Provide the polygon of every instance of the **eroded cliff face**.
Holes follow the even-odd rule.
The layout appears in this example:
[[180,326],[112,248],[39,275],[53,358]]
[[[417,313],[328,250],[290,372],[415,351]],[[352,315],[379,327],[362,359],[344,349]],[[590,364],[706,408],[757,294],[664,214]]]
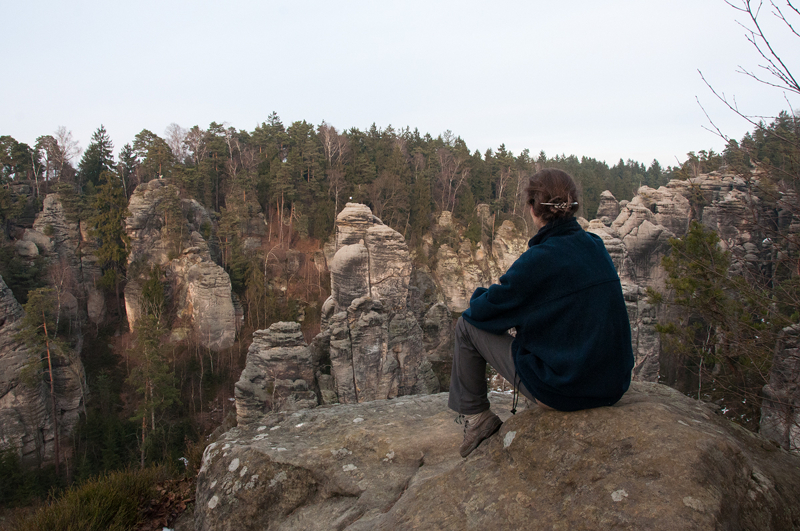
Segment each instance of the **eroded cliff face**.
[[207,211],[196,200],[179,200],[177,189],[166,180],[153,180],[138,186],[131,197],[128,209],[130,214],[126,221],[126,230],[131,242],[131,250],[128,260],[129,279],[125,289],[125,303],[129,325],[132,329],[142,313],[142,286],[150,267],[159,265],[175,317],[176,337],[190,337],[204,347],[217,351],[230,347],[235,339],[238,317],[234,306],[229,275],[213,259],[208,243],[200,233],[211,228],[212,221]]
[[[54,456],[54,428],[50,390],[35,369],[40,367],[37,361],[44,357],[44,352],[33,352],[16,338],[24,311],[0,276],[0,450],[12,449],[17,452],[24,464],[34,466],[52,460]],[[63,438],[71,433],[78,421],[84,398],[82,386],[83,368],[77,357],[54,356],[54,383],[59,432]],[[62,445],[62,452],[69,452],[68,445]]]
[[[96,325],[102,324],[106,316],[105,296],[97,284],[102,272],[94,255],[96,243],[89,233],[89,229],[85,222],[79,223],[69,220],[58,193],[53,193],[46,196],[43,202],[43,209],[37,216],[32,228],[25,231],[21,240],[35,246],[36,254],[45,257],[56,274],[50,276],[51,284],[63,294],[66,304],[66,318],[83,322],[87,320]],[[78,325],[76,332],[81,329]]]
[[304,339],[299,323],[289,322],[279,322],[272,325],[266,330],[254,331],[253,340],[247,354],[246,366],[235,386],[237,421],[239,425],[245,425],[256,421],[265,414],[274,411],[294,411],[305,408],[315,407],[318,403],[318,397],[315,391],[315,372],[318,368],[318,364]]
[[[663,292],[667,275],[660,262],[669,251],[669,238],[685,236],[691,221],[696,220],[720,234],[722,248],[732,250],[734,258],[733,272],[744,267],[757,267],[765,252],[762,235],[755,230],[746,211],[751,206],[758,208],[757,199],[748,196],[746,183],[742,177],[712,173],[687,180],[674,180],[656,190],[645,186],[641,187],[633,199],[617,203],[610,193],[603,193],[597,219],[590,222],[585,228],[601,237],[614,262],[620,276],[631,323],[635,359],[634,378],[643,381],[656,381],[661,377],[675,373],[677,368],[669,365],[675,362],[662,359],[660,337],[654,325],[667,318],[667,308],[653,306],[648,302],[646,294],[648,287]],[[610,215],[618,211],[617,217],[609,223]]]
[[426,262],[435,264],[431,269],[423,268],[434,280],[438,294],[439,302],[444,303],[451,312],[463,312],[469,305],[469,299],[476,288],[481,286],[485,287],[498,282],[499,278],[527,248],[529,237],[517,229],[513,222],[506,220],[497,229],[493,235],[491,223],[483,224],[481,242],[475,243],[461,236],[464,229],[454,224],[451,213],[446,211],[441,214],[428,235],[425,236],[422,250]]
[[336,248],[329,266],[332,280],[332,294],[323,307],[322,334],[314,342],[321,360],[329,352],[330,374],[333,378],[338,399],[342,403],[360,402],[404,395],[435,392],[439,386],[430,362],[425,355],[422,331],[408,302],[409,288],[412,267],[408,247],[400,234],[380,222],[365,205],[348,203],[337,217]]
[[309,530],[348,529],[601,529],[610,528],[682,530],[733,529],[792,529],[800,524],[800,460],[762,438],[740,428],[699,403],[663,385],[637,382],[616,406],[569,413],[531,408],[509,416],[511,396],[492,394],[493,405],[505,422],[498,433],[480,445],[466,460],[456,451],[463,435],[447,405],[447,393],[270,414],[232,430],[206,448],[197,483],[195,527],[198,531],[233,529]]
[[[106,316],[105,296],[95,285],[101,274],[93,253],[96,246],[87,226],[70,220],[58,194],[48,194],[43,201],[43,209],[36,217],[31,227],[24,230],[14,248],[23,260],[43,259],[47,270],[44,281],[54,290],[61,333],[74,349],[69,355],[54,355],[52,360],[58,426],[62,441],[72,432],[83,412],[86,388],[84,371],[80,356],[83,340],[82,335],[88,323],[101,324]],[[44,384],[31,359],[43,359],[45,352],[32,352],[15,338],[24,312],[4,282],[0,278],[0,449],[12,448],[18,451],[23,462],[29,465],[37,465],[54,458],[54,425],[49,385]],[[69,452],[69,445],[62,445],[61,452]]]

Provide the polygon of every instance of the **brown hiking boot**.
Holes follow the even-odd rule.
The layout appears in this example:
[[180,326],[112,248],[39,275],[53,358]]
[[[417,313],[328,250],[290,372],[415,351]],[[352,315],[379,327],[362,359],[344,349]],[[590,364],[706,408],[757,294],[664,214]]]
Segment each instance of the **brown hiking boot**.
[[482,415],[472,422],[464,420],[464,438],[459,450],[461,457],[466,458],[483,441],[498,431],[503,422],[490,409],[480,414]]

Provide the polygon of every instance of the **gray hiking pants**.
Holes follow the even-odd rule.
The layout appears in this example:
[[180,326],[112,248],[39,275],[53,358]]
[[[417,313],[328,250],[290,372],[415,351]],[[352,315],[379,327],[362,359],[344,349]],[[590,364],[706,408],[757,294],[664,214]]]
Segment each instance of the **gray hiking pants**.
[[455,328],[455,342],[448,403],[449,408],[460,414],[469,415],[480,413],[488,409],[490,405],[487,395],[486,366],[487,362],[502,376],[508,381],[517,386],[520,392],[533,403],[537,403],[533,396],[517,378],[511,347],[514,338],[510,334],[496,335],[477,328],[460,317]]

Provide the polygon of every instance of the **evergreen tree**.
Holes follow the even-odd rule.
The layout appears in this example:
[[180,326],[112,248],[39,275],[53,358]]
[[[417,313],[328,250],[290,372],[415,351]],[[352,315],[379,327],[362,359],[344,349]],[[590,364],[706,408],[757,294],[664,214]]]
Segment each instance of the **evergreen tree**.
[[135,136],[132,148],[138,162],[138,177],[137,181],[141,183],[171,175],[174,164],[174,156],[172,151],[166,141],[147,129],[144,129]]
[[125,144],[120,151],[119,156],[118,172],[126,197],[129,197],[138,183],[136,180],[136,174],[139,162],[131,144]]
[[[677,309],[674,320],[660,323],[657,328],[663,335],[665,352],[678,357],[679,365],[692,374],[699,398],[725,398],[728,405],[745,401],[748,415],[733,419],[747,425],[745,419],[750,418],[750,428],[756,427],[760,409],[760,390],[766,383],[775,343],[779,332],[794,321],[795,307],[783,308],[768,282],[756,271],[731,276],[732,254],[720,249],[718,234],[693,221],[688,232],[683,238],[670,240],[671,254],[663,259],[663,265],[668,275],[666,286],[671,290],[667,298],[650,290],[651,300],[658,302],[665,301]],[[663,375],[674,382],[682,379],[680,375]]]
[[135,328],[136,339],[129,355],[135,364],[127,380],[134,388],[139,400],[136,412],[131,421],[141,421],[140,458],[140,467],[145,467],[147,446],[158,426],[157,419],[171,406],[179,400],[179,394],[173,383],[173,375],[167,362],[163,350],[163,336],[168,333],[154,313],[145,313],[136,321]]
[[120,178],[114,173],[107,171],[101,175],[100,186],[92,201],[93,207],[89,223],[92,230],[92,236],[99,240],[99,245],[94,253],[103,272],[98,284],[107,290],[114,289],[119,311],[122,313],[120,298],[120,284],[124,278],[128,254],[129,238],[126,233],[124,221],[127,214],[127,198]]
[[[53,369],[60,350],[63,346],[56,341],[56,305],[54,299],[54,291],[50,288],[40,288],[29,292],[27,302],[24,306],[25,313],[22,319],[17,338],[26,344],[31,353],[31,363],[30,368],[35,374],[43,376],[49,387],[51,402],[51,413],[54,431],[55,472],[59,474],[61,456],[60,445],[60,430],[55,385],[55,377]],[[44,358],[40,357],[44,352]],[[42,367],[44,361],[45,367]]]
[[79,181],[79,186],[81,190],[88,186],[93,188],[99,185],[101,174],[105,171],[111,171],[114,169],[113,150],[113,144],[108,134],[102,124],[92,135],[90,144],[86,150],[79,164],[79,169],[78,173]]

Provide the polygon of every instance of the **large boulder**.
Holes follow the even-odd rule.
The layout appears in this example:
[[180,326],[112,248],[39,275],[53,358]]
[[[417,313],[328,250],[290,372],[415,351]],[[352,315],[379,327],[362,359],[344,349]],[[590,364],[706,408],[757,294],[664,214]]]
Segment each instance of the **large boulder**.
[[236,427],[206,449],[197,483],[195,522],[196,530],[459,529],[653,529],[676,530],[738,529],[790,529],[800,527],[800,459],[715,414],[709,408],[663,385],[637,382],[616,406],[569,413],[530,408],[508,419],[509,395],[491,397],[505,422],[498,433],[487,440],[465,461],[458,454],[462,426],[453,423],[454,412],[447,410],[447,393],[266,415],[251,425]]

